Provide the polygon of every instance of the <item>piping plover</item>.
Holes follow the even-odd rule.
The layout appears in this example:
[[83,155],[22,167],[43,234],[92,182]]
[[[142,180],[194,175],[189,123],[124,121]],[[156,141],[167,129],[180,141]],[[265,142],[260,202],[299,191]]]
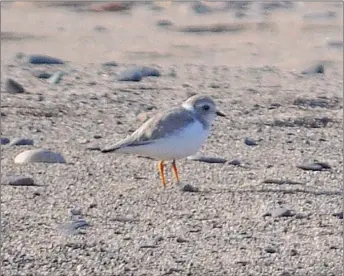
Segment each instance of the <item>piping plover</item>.
[[159,160],[158,166],[161,180],[164,187],[166,186],[164,170],[164,161],[172,160],[172,171],[179,184],[179,177],[176,165],[176,160],[195,154],[206,140],[210,133],[211,129],[211,124],[217,115],[225,117],[225,114],[218,110],[213,100],[208,96],[203,96],[197,95],[189,98],[179,107],[157,114],[148,120],[140,127],[128,137],[109,147],[101,150],[104,153],[115,152],[133,154]]

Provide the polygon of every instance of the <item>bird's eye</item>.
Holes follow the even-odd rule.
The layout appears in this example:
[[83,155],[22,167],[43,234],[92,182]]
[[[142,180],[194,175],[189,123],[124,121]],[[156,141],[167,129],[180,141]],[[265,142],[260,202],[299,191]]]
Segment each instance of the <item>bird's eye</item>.
[[210,106],[208,105],[204,105],[203,108],[203,110],[208,111],[210,108]]

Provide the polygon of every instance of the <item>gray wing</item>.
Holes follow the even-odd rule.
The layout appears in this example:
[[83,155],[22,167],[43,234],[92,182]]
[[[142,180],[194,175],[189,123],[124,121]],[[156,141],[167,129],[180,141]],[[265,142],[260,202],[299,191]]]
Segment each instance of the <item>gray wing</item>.
[[195,117],[192,112],[181,107],[170,110],[166,113],[161,113],[154,116],[147,121],[140,127],[128,137],[121,141],[109,147],[102,150],[104,153],[108,152],[112,152],[124,147],[138,146],[152,143],[156,140],[164,137],[172,133],[177,132],[187,125],[195,121]]

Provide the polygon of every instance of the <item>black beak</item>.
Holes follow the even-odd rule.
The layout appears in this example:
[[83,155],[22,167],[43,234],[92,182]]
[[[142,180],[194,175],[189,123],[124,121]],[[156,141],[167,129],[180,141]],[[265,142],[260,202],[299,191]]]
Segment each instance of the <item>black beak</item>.
[[222,117],[226,117],[226,115],[222,112],[218,110],[216,112],[217,115]]

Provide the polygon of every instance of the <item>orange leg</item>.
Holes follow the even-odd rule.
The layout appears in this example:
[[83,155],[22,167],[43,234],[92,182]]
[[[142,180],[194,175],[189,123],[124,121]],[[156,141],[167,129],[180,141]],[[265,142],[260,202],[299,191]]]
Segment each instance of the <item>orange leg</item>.
[[177,181],[178,184],[180,182],[177,168],[175,160],[173,160],[172,165],[172,170],[175,177]]
[[163,186],[166,187],[166,182],[164,173],[164,169],[165,165],[164,165],[163,161],[159,161],[158,165],[161,181]]

